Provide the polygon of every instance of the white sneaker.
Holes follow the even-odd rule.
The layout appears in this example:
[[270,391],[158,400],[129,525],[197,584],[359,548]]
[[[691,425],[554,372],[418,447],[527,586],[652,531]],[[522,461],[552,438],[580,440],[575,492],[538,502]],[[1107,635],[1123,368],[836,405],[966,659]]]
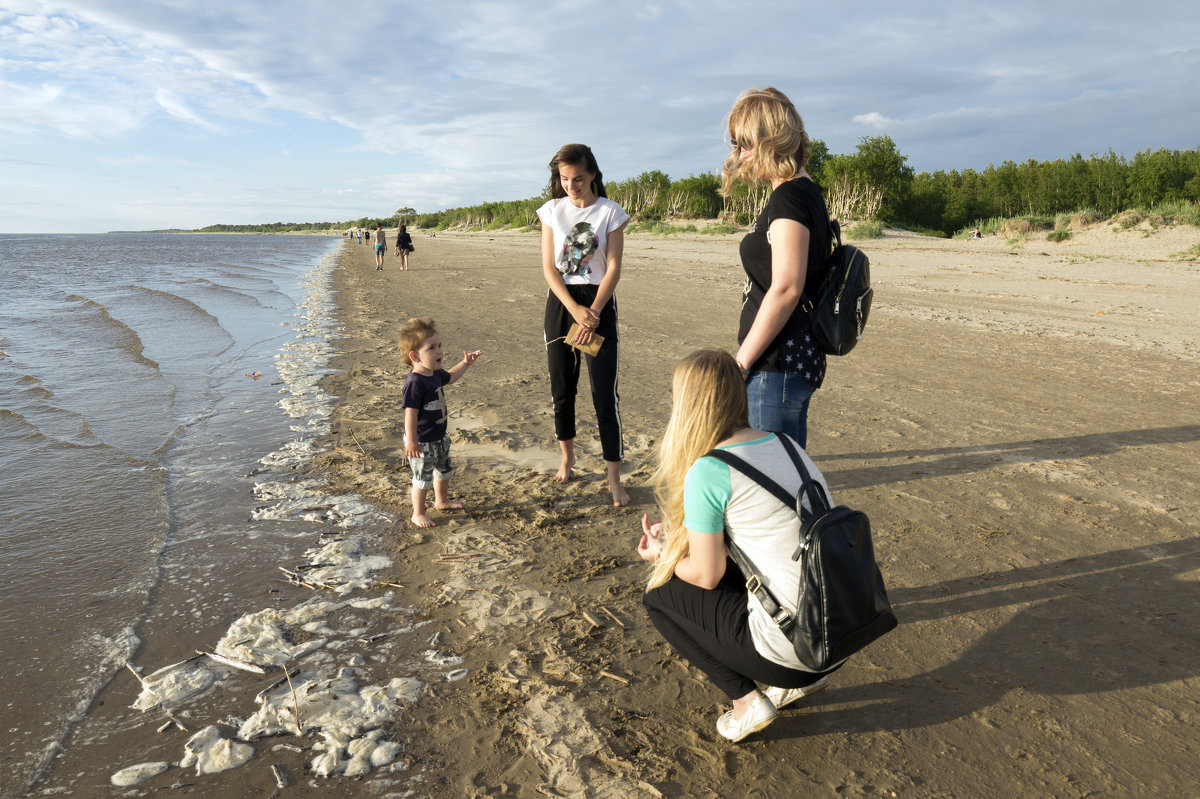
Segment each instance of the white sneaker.
[[777,709],[781,709],[801,698],[809,696],[827,687],[828,683],[828,677],[823,677],[816,682],[799,688],[789,689],[771,686],[762,688],[762,693],[769,698]]
[[741,719],[736,719],[732,710],[726,712],[717,720],[717,730],[724,737],[733,742],[739,741],[751,734],[763,729],[776,719],[778,715],[778,711],[770,699],[764,695],[753,702]]

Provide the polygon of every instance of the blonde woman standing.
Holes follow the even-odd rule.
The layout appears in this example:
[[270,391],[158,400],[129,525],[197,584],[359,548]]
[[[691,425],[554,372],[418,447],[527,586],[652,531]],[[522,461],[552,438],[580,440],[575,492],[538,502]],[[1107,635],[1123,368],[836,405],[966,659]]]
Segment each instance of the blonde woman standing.
[[[799,540],[800,521],[795,512],[745,475],[706,453],[715,448],[728,449],[795,494],[803,481],[777,435],[750,427],[741,370],[733,356],[723,350],[705,349],[691,353],[678,364],[673,375],[671,416],[661,444],[659,465],[654,477],[655,494],[665,520],[652,523],[643,515],[639,555],[654,566],[643,601],[653,624],[680,655],[702,670],[732,701],[734,707],[717,718],[718,733],[735,742],[775,721],[779,709],[826,686],[826,676],[803,669],[790,642],[746,587],[745,579],[727,555],[725,535],[732,539],[762,572],[775,597],[793,614],[799,589],[800,565],[790,558]],[[813,480],[829,495],[824,478],[802,449],[800,453]]]
[[806,287],[818,288],[825,277],[826,256],[830,253],[830,219],[822,194],[805,168],[812,148],[801,118],[791,101],[776,88],[746,90],[737,100],[728,115],[728,134],[733,150],[723,164],[722,194],[730,196],[734,181],[769,183],[773,190],[752,231],[741,242],[739,250],[746,277],[738,335],[739,347],[736,358],[746,382],[750,425],[760,429],[787,434],[805,448],[807,436],[807,413],[811,396],[824,380],[827,359],[811,335],[808,315],[802,302]]

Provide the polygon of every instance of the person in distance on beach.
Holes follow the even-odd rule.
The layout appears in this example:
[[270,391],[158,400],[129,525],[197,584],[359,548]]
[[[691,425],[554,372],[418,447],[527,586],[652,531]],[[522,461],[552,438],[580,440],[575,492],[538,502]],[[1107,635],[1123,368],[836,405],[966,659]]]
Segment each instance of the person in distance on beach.
[[400,224],[397,233],[397,248],[396,255],[401,257],[401,270],[405,271],[409,269],[409,255],[414,249],[411,236],[407,231],[406,224]]
[[[614,506],[628,505],[630,498],[620,479],[623,446],[617,387],[618,357],[617,307],[614,292],[621,275],[624,230],[630,215],[606,196],[601,172],[590,148],[582,144],[566,144],[550,160],[549,200],[537,210],[542,226],[541,255],[543,275],[549,287],[544,319],[544,333],[554,409],[555,431],[563,457],[554,481],[569,482],[576,459],[574,446],[576,434],[575,402],[582,358],[586,357],[609,487]],[[598,351],[585,355],[581,348],[591,348],[595,341],[601,341]],[[573,323],[577,326],[572,341],[566,341]]]
[[812,338],[809,317],[802,302],[805,286],[818,287],[824,278],[830,245],[830,217],[820,190],[804,167],[812,149],[801,118],[790,100],[776,88],[746,90],[737,100],[728,115],[727,128],[732,151],[723,164],[722,194],[730,196],[735,180],[769,183],[773,190],[752,231],[743,238],[739,250],[746,278],[743,293],[736,359],[746,379],[751,427],[789,435],[805,448],[807,441],[807,414],[811,395],[823,382],[827,358]]
[[[728,535],[762,572],[778,601],[794,614],[801,576],[799,563],[790,559],[799,537],[800,521],[795,511],[758,484],[720,460],[705,455],[714,448],[729,449],[795,495],[803,481],[777,434],[754,429],[748,422],[747,400],[739,365],[728,351],[702,348],[681,359],[673,374],[671,414],[661,442],[659,463],[653,479],[655,497],[666,519],[652,524],[644,514],[638,554],[654,566],[642,601],[653,624],[681,656],[703,671],[733,701],[733,709],[718,717],[717,732],[735,742],[775,721],[779,709],[827,686],[826,673],[804,671],[788,638],[747,589],[744,576],[728,556],[724,536]],[[800,453],[811,476],[828,495],[824,477],[801,449]]]
[[386,236],[381,223],[377,222],[376,228],[373,233],[374,250],[378,271],[382,271],[384,258],[386,254]]
[[443,355],[440,337],[432,319],[411,318],[400,331],[400,348],[405,361],[413,367],[403,385],[403,405],[405,412],[405,450],[413,475],[412,500],[414,510],[410,522],[417,527],[431,527],[437,524],[426,515],[427,492],[431,485],[434,489],[435,507],[441,510],[464,508],[464,503],[448,499],[448,483],[452,467],[447,430],[447,412],[443,386],[457,381],[480,356],[482,351],[464,352],[462,361],[448,370],[442,369]]

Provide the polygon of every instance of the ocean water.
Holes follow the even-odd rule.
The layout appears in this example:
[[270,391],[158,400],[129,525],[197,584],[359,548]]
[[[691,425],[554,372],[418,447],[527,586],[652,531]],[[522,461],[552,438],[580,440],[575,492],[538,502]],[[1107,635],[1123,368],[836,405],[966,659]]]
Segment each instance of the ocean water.
[[297,530],[271,509],[273,499],[253,496],[274,470],[285,472],[306,456],[307,441],[327,424],[329,405],[318,384],[334,348],[329,281],[340,240],[312,237],[128,234],[0,237],[0,598],[0,667],[5,689],[0,699],[0,795],[17,795],[47,770],[84,719],[96,695],[145,644],[141,630],[155,614],[158,628],[228,624],[248,605],[235,577],[246,558],[311,530]]

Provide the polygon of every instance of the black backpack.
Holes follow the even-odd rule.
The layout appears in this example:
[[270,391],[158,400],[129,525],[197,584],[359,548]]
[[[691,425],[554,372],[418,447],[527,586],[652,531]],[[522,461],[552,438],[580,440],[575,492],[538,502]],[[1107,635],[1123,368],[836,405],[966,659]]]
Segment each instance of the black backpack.
[[[833,507],[816,481],[811,478],[793,442],[783,434],[777,437],[792,460],[803,481],[795,498],[755,467],[727,451],[716,449],[706,453],[734,467],[792,508],[801,519],[800,539],[791,559],[801,561],[801,577],[795,617],[781,606],[764,583],[762,574],[727,535],[728,551],[747,579],[747,590],[754,594],[791,643],[802,665],[812,672],[824,672],[841,664],[851,655],[896,627],[898,622],[889,602],[883,579],[874,556],[869,519],[864,513],[842,506]],[[807,495],[813,513],[804,514],[801,501]]]
[[800,306],[809,316],[813,337],[824,353],[841,356],[848,354],[861,338],[868,318],[873,292],[870,283],[869,258],[855,246],[842,243],[839,224],[836,219],[830,221],[831,242],[835,243],[827,262],[826,276],[815,295],[815,302],[810,298],[807,285],[802,296]]

